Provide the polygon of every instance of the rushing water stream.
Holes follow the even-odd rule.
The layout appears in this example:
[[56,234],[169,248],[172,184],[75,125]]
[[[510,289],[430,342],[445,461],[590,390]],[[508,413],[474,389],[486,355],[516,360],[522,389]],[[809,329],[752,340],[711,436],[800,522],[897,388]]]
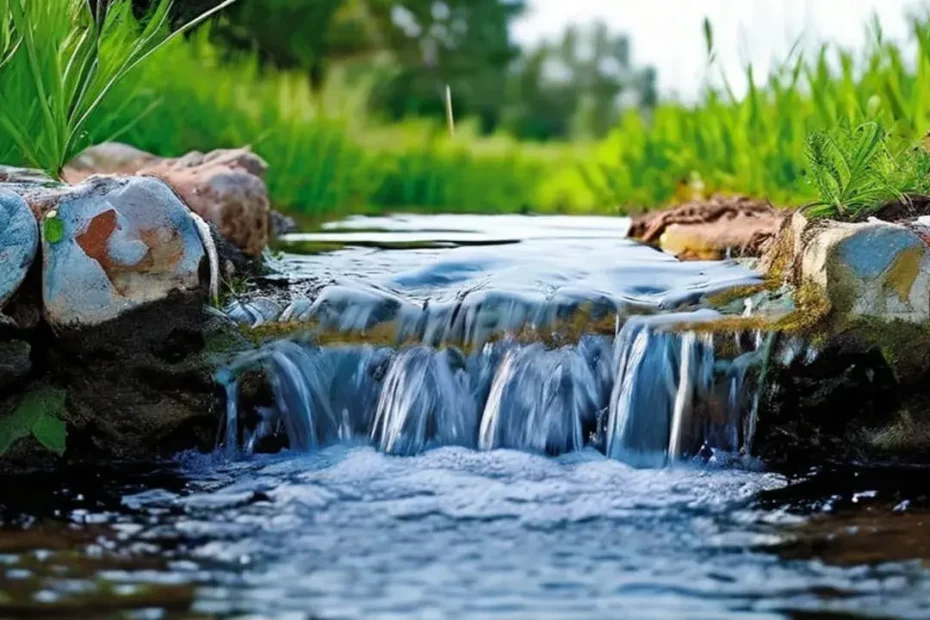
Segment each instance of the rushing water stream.
[[[0,511],[0,616],[33,615],[184,617],[247,615],[342,618],[395,617],[631,618],[930,617],[930,502],[925,471],[817,468],[796,479],[769,472],[751,456],[757,398],[756,373],[765,349],[763,334],[721,335],[672,328],[713,319],[715,312],[697,307],[702,296],[729,286],[756,282],[759,276],[734,263],[684,263],[623,239],[623,218],[431,217],[352,219],[324,232],[289,239],[307,254],[282,257],[289,293],[282,299],[249,300],[229,307],[232,318],[257,326],[275,321],[302,321],[313,328],[308,336],[276,342],[241,357],[217,375],[229,398],[217,451],[147,468],[102,468],[4,480]],[[257,371],[267,387],[258,397],[243,387]]]

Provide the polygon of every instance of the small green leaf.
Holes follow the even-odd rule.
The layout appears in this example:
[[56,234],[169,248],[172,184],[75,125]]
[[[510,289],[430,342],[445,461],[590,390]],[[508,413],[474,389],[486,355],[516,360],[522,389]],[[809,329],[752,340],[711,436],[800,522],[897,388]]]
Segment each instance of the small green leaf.
[[29,428],[22,423],[23,421],[17,416],[17,412],[15,412],[0,420],[0,455],[5,454],[15,442],[29,434]]
[[56,216],[57,217],[50,217],[45,219],[43,225],[43,231],[45,239],[48,243],[55,244],[60,242],[64,236],[64,224],[60,218]]
[[60,455],[64,452],[66,433],[64,423],[61,419],[65,407],[66,391],[42,386],[27,393],[19,404],[10,414],[0,417],[0,454],[4,453],[17,441],[31,434],[47,449]]
[[41,445],[50,451],[60,456],[65,452],[67,432],[64,422],[58,416],[42,413],[32,426],[32,433]]

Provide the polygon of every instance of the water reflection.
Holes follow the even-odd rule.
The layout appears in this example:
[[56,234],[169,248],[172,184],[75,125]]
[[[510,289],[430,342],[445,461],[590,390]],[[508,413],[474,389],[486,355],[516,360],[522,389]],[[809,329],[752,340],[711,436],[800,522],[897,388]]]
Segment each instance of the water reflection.
[[[887,483],[865,499],[861,485],[848,486],[822,472],[794,485],[774,474],[683,466],[659,470],[636,470],[589,450],[556,458],[504,450],[480,452],[446,447],[414,457],[391,457],[367,447],[335,446],[311,455],[283,455],[230,464],[215,457],[192,457],[162,473],[83,472],[61,493],[34,477],[2,482],[31,488],[48,501],[4,501],[1,540],[0,616],[71,611],[83,617],[125,609],[204,615],[312,613],[324,617],[592,617],[802,617],[815,612],[925,618],[930,604],[930,570],[927,565],[926,496],[917,491],[899,511],[884,500],[892,496]],[[829,502],[843,510],[823,511]],[[915,482],[928,472],[913,472]]]

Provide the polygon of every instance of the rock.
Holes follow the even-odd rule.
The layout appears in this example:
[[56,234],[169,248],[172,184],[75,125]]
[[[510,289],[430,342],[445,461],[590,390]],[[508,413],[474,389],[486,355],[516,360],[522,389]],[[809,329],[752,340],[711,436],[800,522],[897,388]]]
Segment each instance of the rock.
[[16,340],[10,341],[0,341],[0,392],[24,380],[28,375],[31,369],[31,346],[27,342]]
[[167,185],[158,179],[141,177],[95,177],[75,186],[27,192],[25,198],[41,221],[43,256],[42,283],[44,315],[54,328],[96,325],[115,318],[129,310],[167,298],[170,294],[200,292],[200,264],[205,256],[204,247],[188,210]]
[[23,282],[33,262],[37,250],[39,234],[35,219],[27,203],[18,195],[0,188],[0,308],[1,310]]
[[258,156],[246,149],[219,150],[204,154],[195,151],[178,159],[163,159],[120,143],[106,143],[88,149],[66,166],[64,176],[70,182],[80,181],[93,174],[134,174],[158,177],[170,185],[192,209],[207,221],[217,226],[224,237],[250,256],[259,256],[267,244],[269,236],[269,199],[263,178],[267,170],[267,164]]
[[7,184],[11,184],[30,185],[35,184],[42,185],[55,184],[59,183],[40,170],[0,165],[0,183]]
[[284,235],[294,233],[299,231],[299,227],[294,219],[276,210],[270,210],[270,222],[271,232],[274,237],[280,237]]
[[63,176],[68,183],[77,184],[95,174],[112,174],[133,175],[144,168],[161,162],[162,158],[125,144],[116,142],[107,142],[86,149],[66,165]]
[[779,230],[785,216],[767,202],[739,196],[731,197],[716,196],[706,201],[694,201],[666,210],[647,213],[634,218],[628,235],[647,243],[658,244],[663,250],[673,253],[682,259],[712,260],[722,258],[728,254],[736,256],[758,256],[767,242],[771,240]]
[[170,184],[195,212],[218,227],[223,236],[249,256],[259,256],[268,243],[269,205],[266,185],[258,173],[263,173],[266,167],[263,161],[252,153],[240,149],[233,151],[215,151],[206,155],[195,153],[176,160],[167,160],[159,164],[142,169],[139,173],[157,176]]
[[761,261],[761,267],[773,275],[787,279],[798,288],[813,287],[822,292],[835,319],[873,318],[888,321],[900,320],[920,324],[930,321],[930,249],[927,242],[930,238],[930,228],[903,225],[874,220],[863,223],[845,223],[823,220],[810,220],[800,213],[795,213]]

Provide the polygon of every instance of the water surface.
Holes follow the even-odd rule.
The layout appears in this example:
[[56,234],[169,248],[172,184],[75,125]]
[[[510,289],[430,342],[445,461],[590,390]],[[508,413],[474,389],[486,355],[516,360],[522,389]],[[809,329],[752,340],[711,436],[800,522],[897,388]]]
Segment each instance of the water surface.
[[[682,391],[682,377],[721,370],[698,340],[681,342],[672,336],[639,337],[651,323],[628,323],[636,313],[692,312],[705,293],[759,277],[736,263],[686,263],[622,238],[628,222],[619,218],[409,216],[352,219],[299,239],[315,252],[282,257],[291,292],[308,296],[302,312],[319,320],[329,312],[339,328],[368,330],[379,321],[398,321],[407,307],[419,326],[434,321],[444,343],[465,334],[478,351],[465,355],[421,353],[397,346],[353,344],[347,353],[307,344],[283,359],[295,380],[276,407],[314,426],[315,437],[278,454],[247,454],[242,427],[214,455],[180,455],[175,462],[142,467],[82,467],[0,481],[0,616],[150,617],[497,618],[695,618],[930,617],[930,472],[920,469],[819,466],[799,477],[787,478],[740,452],[746,426],[730,419],[727,450],[697,432],[705,448],[694,453],[670,441],[682,394],[701,391],[697,382]],[[544,336],[546,319],[581,300],[616,315],[618,335],[598,334],[598,347],[627,353],[590,356],[586,343],[507,343],[508,333],[528,321]],[[611,450],[566,420],[589,425],[613,414],[617,442],[626,441],[622,420],[634,420],[659,438],[652,467],[631,466],[624,450]],[[394,445],[362,423],[340,427],[339,419],[376,419],[380,411],[397,419]],[[512,440],[484,441],[479,417],[490,412]],[[454,426],[462,420],[469,407],[469,435],[436,433],[437,419]],[[727,380],[728,398],[749,403],[751,386],[734,380]],[[330,433],[318,433],[323,409],[335,419]],[[476,396],[466,379],[475,366],[483,391]],[[494,347],[514,353],[504,371]],[[548,432],[520,434],[521,415],[532,428]],[[405,379],[428,366],[425,383]],[[575,440],[550,443],[564,428]],[[457,316],[468,316],[468,329],[457,330]],[[461,404],[434,414],[437,402]],[[635,328],[623,344],[623,320]],[[633,377],[626,393],[616,378]],[[407,420],[422,423],[414,437]]]

